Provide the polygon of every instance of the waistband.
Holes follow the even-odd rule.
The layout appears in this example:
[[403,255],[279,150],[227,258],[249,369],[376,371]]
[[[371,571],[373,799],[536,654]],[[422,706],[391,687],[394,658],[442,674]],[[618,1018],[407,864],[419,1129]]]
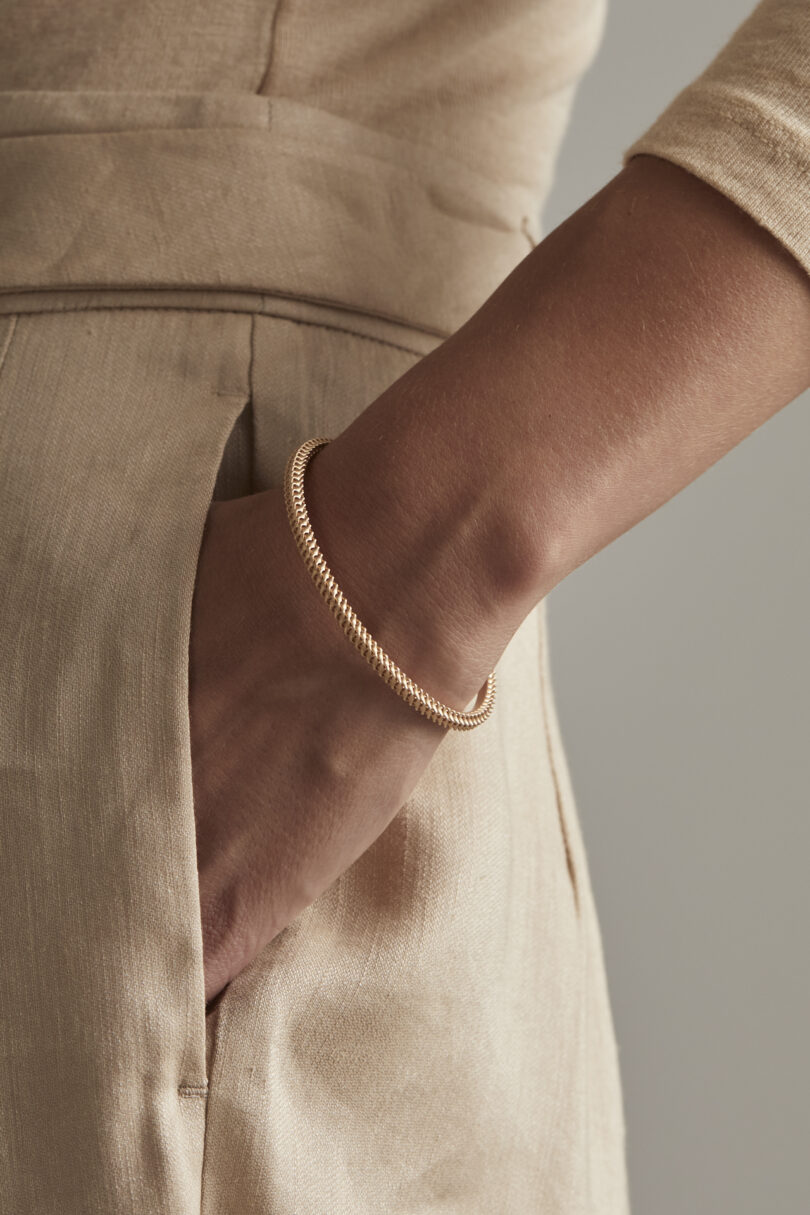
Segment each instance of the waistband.
[[539,239],[537,201],[527,188],[488,180],[449,157],[296,102],[244,93],[31,92],[0,92],[0,299],[19,292],[154,289],[244,292],[302,299],[374,315],[444,337],[467,319]]

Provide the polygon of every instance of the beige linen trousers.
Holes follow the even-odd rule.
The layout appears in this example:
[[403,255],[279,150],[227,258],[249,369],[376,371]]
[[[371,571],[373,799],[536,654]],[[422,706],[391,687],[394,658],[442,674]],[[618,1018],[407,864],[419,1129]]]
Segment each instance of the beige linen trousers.
[[[549,679],[545,603],[527,617],[498,664],[499,700],[484,727],[447,736],[408,802],[372,847],[238,976],[206,1015],[187,702],[189,620],[199,546],[210,500],[278,486],[289,451],[312,434],[335,435],[399,375],[456,329],[530,250],[577,79],[595,51],[604,17],[602,0],[415,0],[411,3],[310,0],[81,0],[2,0],[0,56],[0,842],[0,1210],[7,1215],[624,1215],[628,1209],[622,1100],[597,917]],[[701,143],[681,125],[678,157]],[[713,143],[715,169],[728,145]],[[667,155],[665,125],[654,150]]]

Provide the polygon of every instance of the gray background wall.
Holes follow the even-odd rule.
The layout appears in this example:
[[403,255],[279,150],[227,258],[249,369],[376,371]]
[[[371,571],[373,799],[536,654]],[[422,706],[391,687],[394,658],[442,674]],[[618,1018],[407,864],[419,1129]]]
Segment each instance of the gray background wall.
[[[628,1155],[634,1215],[797,1215],[810,1210],[810,950],[810,759],[810,415],[807,395],[790,405],[668,504],[571,575],[549,597],[552,676],[600,914],[623,1076],[628,1127]],[[619,170],[621,152],[708,61],[753,7],[753,0],[612,0],[600,56],[581,86],[543,226],[549,231]]]

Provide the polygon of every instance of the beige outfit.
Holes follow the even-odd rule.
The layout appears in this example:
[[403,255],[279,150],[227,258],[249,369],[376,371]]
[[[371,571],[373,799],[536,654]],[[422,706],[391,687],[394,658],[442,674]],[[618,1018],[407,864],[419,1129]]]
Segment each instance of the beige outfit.
[[[289,450],[311,434],[336,435],[391,382],[465,320],[540,237],[537,221],[577,80],[597,47],[604,17],[602,0],[415,0],[406,4],[275,0],[92,0],[2,0],[0,62],[0,873],[5,906],[0,931],[0,1210],[18,1215],[429,1215],[626,1215],[628,1205],[617,1054],[589,876],[549,682],[545,604],[530,614],[502,657],[494,716],[473,733],[448,735],[410,800],[374,845],[205,1009],[187,711],[187,643],[197,556],[209,500],[278,486]],[[671,156],[725,190],[807,262],[808,4],[767,2],[705,80],[692,86],[636,148]]]

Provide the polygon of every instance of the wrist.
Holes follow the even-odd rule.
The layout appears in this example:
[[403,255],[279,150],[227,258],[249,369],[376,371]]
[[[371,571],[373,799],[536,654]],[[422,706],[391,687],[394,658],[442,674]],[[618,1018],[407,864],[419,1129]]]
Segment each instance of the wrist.
[[526,611],[509,623],[505,609],[525,576],[515,577],[508,523],[486,486],[467,492],[460,477],[442,489],[440,472],[424,448],[405,450],[407,438],[403,433],[384,442],[367,443],[362,427],[354,426],[312,457],[305,476],[305,495],[313,529],[325,559],[347,599],[374,638],[409,676],[444,702],[459,708],[466,707],[479,691]]

